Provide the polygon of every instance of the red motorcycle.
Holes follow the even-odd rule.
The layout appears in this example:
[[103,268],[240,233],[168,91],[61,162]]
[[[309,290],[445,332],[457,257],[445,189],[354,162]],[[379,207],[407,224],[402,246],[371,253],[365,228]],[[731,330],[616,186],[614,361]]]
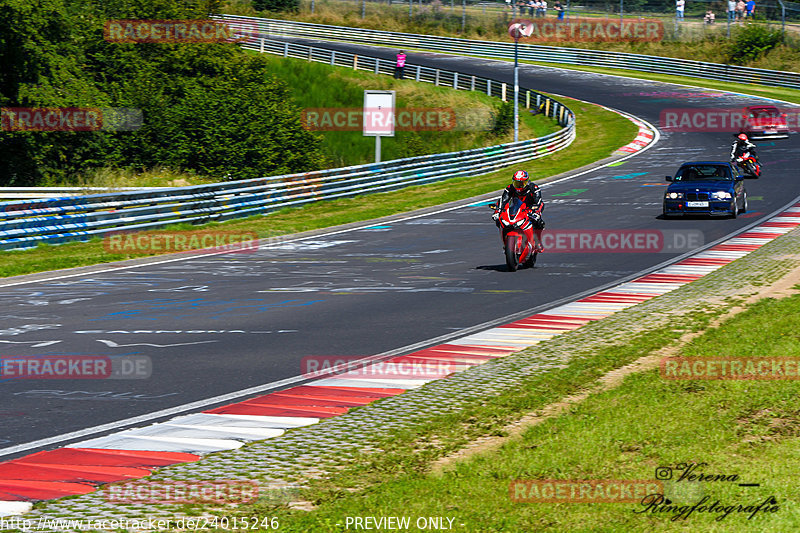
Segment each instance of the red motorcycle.
[[760,164],[756,158],[748,151],[746,151],[736,157],[734,160],[737,166],[743,170],[745,174],[759,179],[761,170]]
[[[497,214],[496,223],[501,232],[501,239],[504,245],[504,252],[508,269],[512,272],[523,266],[533,267],[539,252],[533,242],[529,241],[526,235],[534,227],[530,219],[531,208],[521,199],[516,197],[509,200]],[[497,211],[497,204],[491,204],[489,207]]]

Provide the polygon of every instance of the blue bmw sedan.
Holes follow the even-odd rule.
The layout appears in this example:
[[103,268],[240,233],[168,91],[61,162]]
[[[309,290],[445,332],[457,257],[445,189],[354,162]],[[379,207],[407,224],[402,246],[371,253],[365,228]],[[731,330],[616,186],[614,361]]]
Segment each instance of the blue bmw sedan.
[[672,215],[727,215],[735,218],[737,214],[747,212],[747,194],[744,184],[744,178],[733,165],[727,162],[711,161],[701,161],[699,162],[687,162],[681,165],[674,177],[668,175],[665,180],[671,182],[664,194],[663,213],[665,217]]

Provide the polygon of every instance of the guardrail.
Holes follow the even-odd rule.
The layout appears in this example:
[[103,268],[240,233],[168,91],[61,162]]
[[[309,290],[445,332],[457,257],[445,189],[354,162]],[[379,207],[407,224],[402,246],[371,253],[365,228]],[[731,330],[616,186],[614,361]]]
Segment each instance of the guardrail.
[[126,191],[153,190],[158,189],[158,187],[2,187],[0,190],[0,197],[7,199],[27,199],[50,198],[62,197],[66,195],[79,195],[105,192]]
[[[568,146],[575,138],[574,115],[567,107],[541,94],[525,90],[525,101],[559,122],[563,127],[557,132],[540,138],[463,151],[413,157],[379,163],[206,185],[0,203],[0,249],[28,248],[41,243],[55,244],[118,232],[151,229],[179,222],[204,223],[260,214],[283,208],[318,201],[393,190],[458,177],[474,176],[547,155]],[[266,52],[277,53],[382,73],[393,73],[393,64],[377,58],[336,53],[329,50],[282,42],[271,42],[260,38],[244,45]],[[422,82],[430,82],[461,89],[482,90],[491,95],[506,97],[507,85],[499,81],[471,76],[452,71],[416,67],[415,78]],[[405,70],[414,72],[414,65],[408,65]]]
[[[680,59],[618,52],[535,45],[519,43],[519,59],[529,61],[612,68],[652,73],[686,76],[704,79],[793,88],[800,88],[800,73],[779,71]],[[409,49],[414,49],[500,59],[514,59],[514,46],[512,42],[485,41],[417,34],[384,31],[361,28],[324,25],[302,22],[239,16],[223,15],[219,17],[229,21],[247,23],[246,29],[257,26],[261,37],[298,38],[335,41]]]

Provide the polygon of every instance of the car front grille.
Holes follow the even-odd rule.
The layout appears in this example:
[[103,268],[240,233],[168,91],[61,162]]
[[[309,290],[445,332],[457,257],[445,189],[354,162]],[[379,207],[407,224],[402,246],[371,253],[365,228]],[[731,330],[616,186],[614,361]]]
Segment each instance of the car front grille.
[[688,192],[685,198],[689,201],[708,201],[709,197],[708,193],[698,192],[699,193],[692,192]]

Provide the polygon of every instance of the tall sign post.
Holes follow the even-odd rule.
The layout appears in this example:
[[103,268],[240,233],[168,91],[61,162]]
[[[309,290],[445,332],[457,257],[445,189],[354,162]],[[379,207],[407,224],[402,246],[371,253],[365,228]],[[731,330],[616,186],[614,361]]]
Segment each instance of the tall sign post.
[[395,130],[395,91],[377,90],[364,90],[363,131],[363,136],[374,136],[376,141],[375,146],[375,163],[381,162],[381,136],[393,137]]
[[514,142],[519,141],[519,113],[518,109],[519,91],[519,77],[518,54],[518,42],[521,37],[528,37],[532,34],[533,28],[533,22],[526,20],[512,22],[509,26],[509,34],[515,40],[514,55]]

